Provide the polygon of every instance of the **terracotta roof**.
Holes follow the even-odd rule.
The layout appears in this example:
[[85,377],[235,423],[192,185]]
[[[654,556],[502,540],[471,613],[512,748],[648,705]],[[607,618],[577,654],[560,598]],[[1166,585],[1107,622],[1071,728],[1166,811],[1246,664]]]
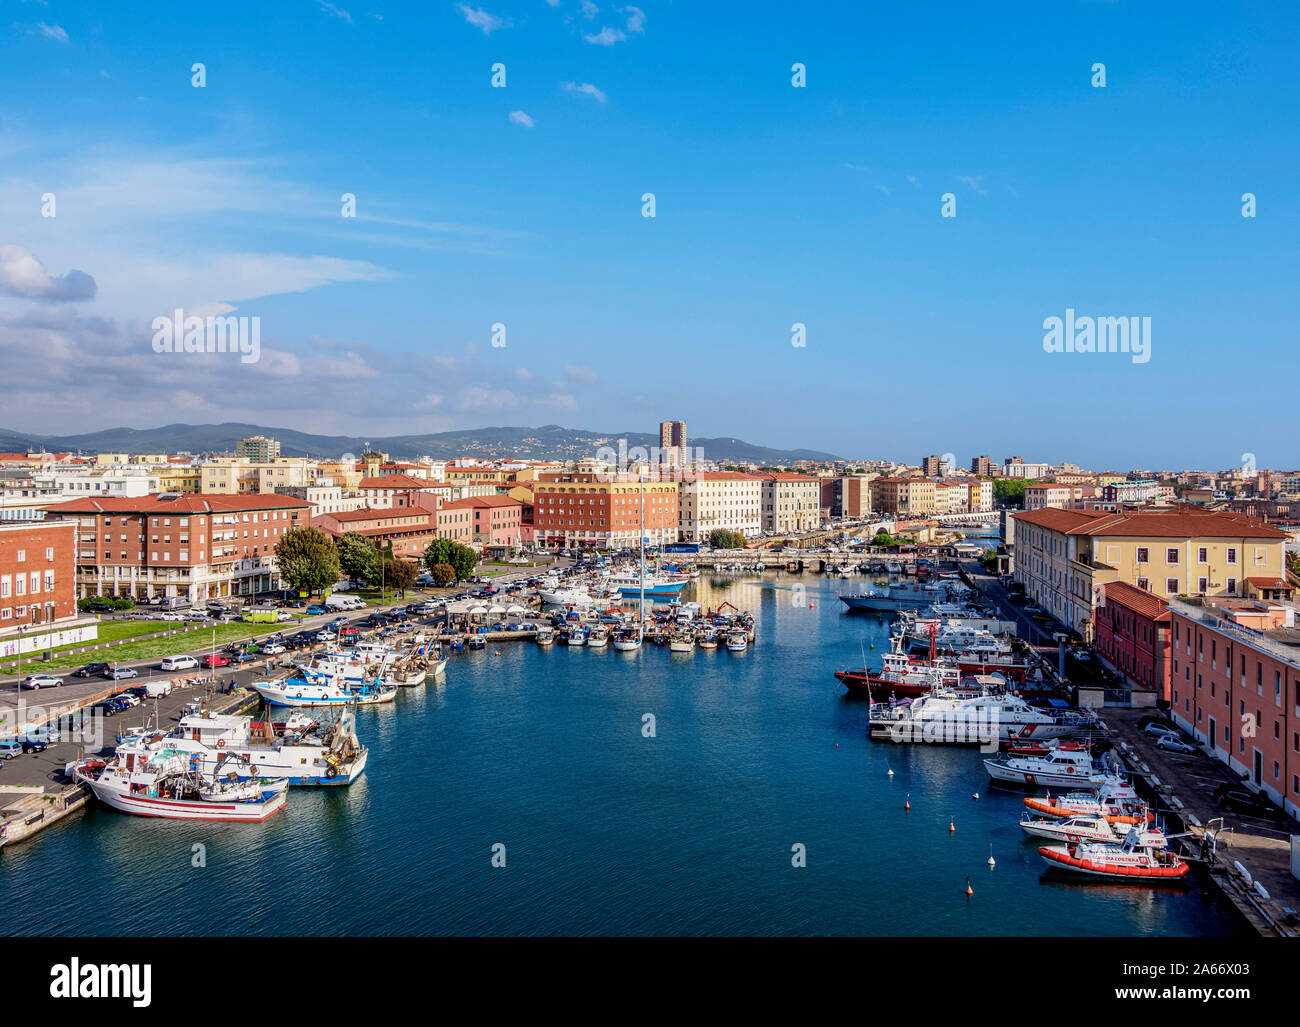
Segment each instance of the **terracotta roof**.
[[452,509],[462,509],[478,507],[489,507],[522,506],[521,500],[505,495],[495,495],[491,496],[484,496],[468,497],[452,502],[444,503],[441,509],[445,510]]
[[1293,589],[1294,587],[1287,579],[1275,577],[1248,577],[1246,580],[1253,586],[1257,588],[1280,589]]
[[140,497],[90,497],[73,499],[46,507],[49,513],[161,513],[194,514],[253,511],[294,508],[311,508],[311,504],[305,500],[277,494],[254,494],[246,495],[185,493],[170,499],[159,498],[161,494],[152,494]]
[[1169,621],[1168,601],[1152,593],[1125,582],[1117,581],[1104,584],[1104,605],[1114,603],[1132,611],[1138,615],[1153,621]]
[[418,517],[427,522],[430,520],[430,512],[419,507],[393,507],[389,508],[366,508],[350,511],[343,511],[320,515],[321,517],[332,518],[340,522],[349,522],[384,518],[405,517]]
[[818,478],[793,472],[770,472],[762,476],[769,480],[778,481],[798,481],[817,482]]
[[1289,535],[1262,521],[1239,514],[1209,511],[1186,506],[1161,509],[1142,509],[1118,512],[1046,509],[1016,514],[1015,519],[1071,535],[1176,538],[1248,538],[1283,540]]
[[402,474],[393,474],[384,476],[364,478],[358,484],[358,488],[404,490],[424,488],[432,484],[437,484],[424,479]]

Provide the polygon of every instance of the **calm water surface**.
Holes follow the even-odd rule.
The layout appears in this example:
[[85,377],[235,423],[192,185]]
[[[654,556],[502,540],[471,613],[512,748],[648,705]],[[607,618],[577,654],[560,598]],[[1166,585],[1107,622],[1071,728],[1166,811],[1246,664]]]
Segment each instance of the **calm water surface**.
[[[0,856],[0,900],[22,933],[184,935],[628,934],[697,935],[1222,935],[1241,931],[1234,913],[1197,885],[1176,891],[1074,881],[1050,875],[1017,824],[1021,794],[991,788],[975,750],[871,744],[865,734],[866,704],[845,698],[831,671],[878,657],[888,638],[884,621],[843,614],[834,590],[854,583],[777,573],[758,581],[704,580],[693,597],[711,606],[727,600],[759,614],[759,645],[746,653],[541,649],[523,642],[451,658],[445,682],[400,691],[395,704],[360,710],[358,731],[372,752],[365,776],[348,789],[291,790],[288,811],[263,825],[201,825],[134,818],[95,808]],[[206,868],[191,867],[193,844],[206,846]],[[806,846],[807,867],[790,866],[794,844]],[[506,868],[490,865],[495,843],[506,846]],[[657,738],[641,735],[646,713],[654,714]]]

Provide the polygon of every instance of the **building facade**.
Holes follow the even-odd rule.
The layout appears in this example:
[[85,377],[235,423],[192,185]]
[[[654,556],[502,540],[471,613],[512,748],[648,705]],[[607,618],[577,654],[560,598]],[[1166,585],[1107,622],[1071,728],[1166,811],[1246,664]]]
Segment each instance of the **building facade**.
[[755,537],[762,531],[763,480],[760,476],[734,472],[704,472],[687,475],[679,484],[679,503],[678,520],[679,536],[682,541],[706,541],[712,531],[722,529],[738,532],[749,538]]
[[1141,688],[1155,692],[1159,700],[1170,701],[1170,641],[1171,619],[1167,600],[1123,582],[1113,582],[1105,587],[1094,613],[1095,648],[1099,657],[1125,680]]
[[39,522],[0,524],[0,638],[21,632],[49,631],[77,619],[75,574],[76,524],[70,521],[44,520]]
[[604,480],[607,475],[574,473],[540,475],[534,487],[534,530],[536,541],[541,545],[636,546],[642,536],[642,501],[644,497],[644,537],[652,544],[678,541],[678,486],[676,482]]
[[816,530],[821,523],[820,483],[816,477],[792,472],[772,472],[762,478],[762,526],[765,531],[798,533]]

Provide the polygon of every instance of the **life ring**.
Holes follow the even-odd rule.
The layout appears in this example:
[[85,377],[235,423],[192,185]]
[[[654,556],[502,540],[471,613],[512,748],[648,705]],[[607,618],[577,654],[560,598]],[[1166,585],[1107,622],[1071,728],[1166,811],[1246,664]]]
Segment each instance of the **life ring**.
[[1067,767],[1067,774],[1073,774],[1074,772],[1074,767],[1070,766],[1071,767]]
[[223,739],[219,739],[216,744],[218,749],[226,747],[226,741]]

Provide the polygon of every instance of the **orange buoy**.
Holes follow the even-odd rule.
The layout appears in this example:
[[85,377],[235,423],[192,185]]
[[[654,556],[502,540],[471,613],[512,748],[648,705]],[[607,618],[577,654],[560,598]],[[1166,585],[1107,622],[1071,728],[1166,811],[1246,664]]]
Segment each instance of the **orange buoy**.
[[967,876],[966,881],[967,882],[966,889],[966,893],[967,897],[973,896],[973,890],[971,886],[969,876]]
[[910,810],[910,792],[905,802],[905,810]]
[[949,829],[950,833],[955,832],[955,822],[950,819],[950,824]]

